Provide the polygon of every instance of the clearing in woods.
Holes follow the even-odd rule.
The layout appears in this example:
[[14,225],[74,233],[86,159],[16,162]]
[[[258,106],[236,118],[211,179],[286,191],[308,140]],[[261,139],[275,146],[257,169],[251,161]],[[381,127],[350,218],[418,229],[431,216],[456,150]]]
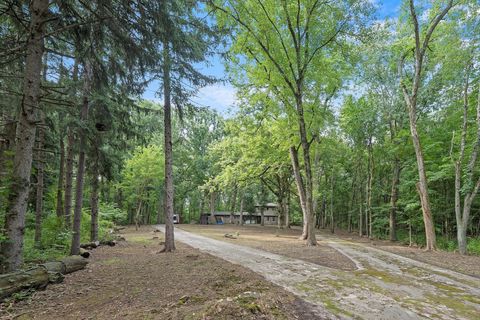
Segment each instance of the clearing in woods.
[[[322,318],[404,319],[478,319],[480,312],[480,279],[372,247],[368,244],[350,241],[324,234],[319,234],[319,248],[305,248],[303,242],[296,240],[299,231],[278,231],[273,228],[187,225],[183,225],[176,232],[176,239],[189,245],[231,262],[251,269],[272,282],[283,287],[315,305]],[[311,260],[315,249],[319,254],[316,261]],[[225,233],[231,234],[235,239],[223,237]],[[325,247],[334,248],[337,253],[329,252]],[[457,255],[450,254],[450,258],[454,260]],[[480,257],[470,257],[478,262]],[[320,253],[324,254],[324,259],[320,258]],[[341,259],[337,255],[341,255],[346,259]],[[344,263],[347,258],[351,263]]]

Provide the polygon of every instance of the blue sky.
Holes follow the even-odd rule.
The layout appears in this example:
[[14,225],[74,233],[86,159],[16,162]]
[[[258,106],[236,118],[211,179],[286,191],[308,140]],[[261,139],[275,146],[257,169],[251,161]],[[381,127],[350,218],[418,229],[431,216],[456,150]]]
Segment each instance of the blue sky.
[[[194,104],[201,106],[208,106],[216,110],[221,114],[225,116],[235,113],[236,90],[228,81],[214,84],[201,89],[199,91],[197,95],[191,99]],[[401,0],[371,0],[377,3],[378,8],[377,15],[377,19],[382,19],[391,18],[397,15]],[[211,75],[221,79],[226,79],[227,77],[223,63],[223,62],[219,56],[215,56],[208,62],[209,66],[200,67],[205,74]],[[159,82],[152,82],[143,95],[144,100],[145,99],[161,102],[161,100],[156,94],[159,87]]]

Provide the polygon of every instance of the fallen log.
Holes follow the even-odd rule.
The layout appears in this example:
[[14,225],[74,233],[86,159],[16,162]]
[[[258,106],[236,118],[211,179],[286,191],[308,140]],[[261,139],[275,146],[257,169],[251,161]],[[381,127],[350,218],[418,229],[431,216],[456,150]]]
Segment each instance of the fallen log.
[[32,288],[37,289],[42,289],[46,287],[49,282],[49,274],[46,268],[42,266],[38,266],[27,270],[16,271],[11,273],[0,275],[0,299],[2,299],[13,294],[13,293]]
[[100,245],[116,246],[114,245],[116,245],[116,241],[114,240],[102,240],[101,242],[100,240]]
[[85,268],[88,262],[87,260],[80,256],[69,256],[57,261],[48,262],[26,270],[21,270],[1,275],[0,276],[0,301],[16,292],[29,289],[43,289],[50,283],[58,283],[62,282],[64,278],[64,274],[68,274]]
[[65,274],[67,274],[80,270],[84,269],[88,262],[87,260],[80,256],[68,256],[59,261],[65,265]]
[[85,243],[80,245],[80,248],[87,249],[85,250],[90,250],[96,248],[100,245],[100,242],[99,241],[95,241],[93,242]]

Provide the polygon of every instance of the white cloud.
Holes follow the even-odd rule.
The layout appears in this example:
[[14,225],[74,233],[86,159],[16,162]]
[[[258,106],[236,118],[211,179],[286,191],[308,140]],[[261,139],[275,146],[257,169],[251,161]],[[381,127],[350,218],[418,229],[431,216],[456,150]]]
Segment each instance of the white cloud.
[[225,114],[229,108],[235,105],[237,101],[236,90],[230,85],[214,84],[203,88],[197,93],[196,97],[192,98],[193,102],[199,104],[203,106],[209,106],[221,113]]

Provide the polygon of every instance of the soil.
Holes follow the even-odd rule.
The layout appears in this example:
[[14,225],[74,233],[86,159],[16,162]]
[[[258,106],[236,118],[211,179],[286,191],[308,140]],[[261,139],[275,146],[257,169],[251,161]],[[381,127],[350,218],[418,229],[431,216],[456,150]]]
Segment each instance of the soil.
[[143,227],[138,232],[131,228],[124,230],[121,234],[128,240],[113,247],[101,247],[92,251],[90,262],[86,269],[67,275],[63,283],[49,286],[46,290],[36,292],[23,300],[15,302],[9,301],[0,305],[0,319],[199,319],[319,319],[314,314],[313,307],[299,298],[270,282],[248,269],[225,261],[178,242],[176,253],[157,253],[161,249],[162,233],[154,232],[152,227]]
[[[198,234],[207,236],[215,239],[237,244],[243,245],[281,255],[314,263],[323,266],[348,271],[356,270],[355,264],[347,257],[337,250],[326,244],[320,242],[315,246],[306,246],[304,241],[299,240],[301,232],[295,229],[280,229],[273,227],[248,226],[228,225],[190,225],[178,225],[181,229]],[[225,234],[231,235],[237,239],[226,238]]]
[[[370,244],[350,241],[328,234],[319,234],[318,239],[321,244],[331,247],[350,259],[357,269],[353,271],[336,269],[246,246],[246,242],[241,243],[242,233],[229,233],[234,239],[219,236],[237,226],[180,226],[196,233],[192,233],[180,229],[176,230],[176,239],[228,261],[244,266],[262,275],[268,280],[288,290],[317,307],[316,312],[324,318],[333,319],[355,318],[372,319],[443,319],[447,320],[468,319],[477,319],[480,312],[480,279],[449,270],[379,249]],[[256,229],[257,242],[270,242],[272,228],[252,227],[247,228]]]

